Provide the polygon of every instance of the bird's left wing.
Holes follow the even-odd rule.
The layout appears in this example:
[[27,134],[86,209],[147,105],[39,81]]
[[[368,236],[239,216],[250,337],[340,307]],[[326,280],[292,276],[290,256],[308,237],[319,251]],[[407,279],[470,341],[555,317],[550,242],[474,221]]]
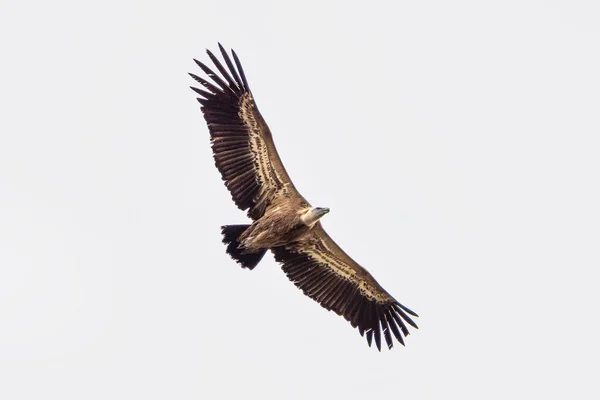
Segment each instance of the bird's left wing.
[[246,77],[236,53],[232,51],[233,61],[219,43],[219,47],[227,68],[207,49],[208,54],[220,75],[198,60],[194,60],[213,82],[212,83],[194,74],[190,74],[204,89],[191,87],[199,95],[198,100],[209,128],[215,163],[236,205],[243,210],[248,210],[248,216],[256,220],[262,216],[265,210],[278,196],[301,197],[292,183],[280,159],[274,144],[270,130],[260,113],[248,85]]
[[353,327],[358,327],[361,336],[365,334],[370,347],[374,335],[377,348],[381,350],[381,334],[383,334],[388,347],[393,348],[392,333],[400,344],[404,344],[403,336],[407,336],[409,332],[404,322],[416,328],[418,327],[408,315],[416,316],[418,315],[398,302],[378,284],[372,275],[351,258],[333,241],[318,222],[308,235],[301,240],[288,245],[272,249],[276,260],[282,264],[282,268],[290,280],[308,296],[319,303],[328,310],[332,310],[350,322]]

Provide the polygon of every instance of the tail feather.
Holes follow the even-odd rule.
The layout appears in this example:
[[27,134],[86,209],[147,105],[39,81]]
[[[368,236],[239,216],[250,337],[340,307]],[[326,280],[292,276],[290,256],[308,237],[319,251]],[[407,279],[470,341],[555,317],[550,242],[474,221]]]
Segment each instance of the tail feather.
[[267,250],[265,249],[259,250],[258,252],[248,253],[243,249],[239,248],[239,244],[238,237],[251,225],[226,225],[221,227],[221,231],[223,235],[223,243],[227,245],[226,252],[239,264],[244,268],[247,268],[251,270],[255,268],[257,264],[261,261]]

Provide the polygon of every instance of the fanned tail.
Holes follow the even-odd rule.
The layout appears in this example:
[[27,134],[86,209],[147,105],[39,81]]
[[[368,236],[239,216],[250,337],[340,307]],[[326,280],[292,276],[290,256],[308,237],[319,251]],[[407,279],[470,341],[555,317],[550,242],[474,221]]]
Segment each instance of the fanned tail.
[[262,249],[256,252],[249,253],[242,248],[239,247],[240,244],[238,240],[239,236],[251,225],[226,225],[221,227],[221,231],[223,235],[223,243],[227,245],[226,252],[239,264],[244,268],[254,269],[266,253],[267,249]]

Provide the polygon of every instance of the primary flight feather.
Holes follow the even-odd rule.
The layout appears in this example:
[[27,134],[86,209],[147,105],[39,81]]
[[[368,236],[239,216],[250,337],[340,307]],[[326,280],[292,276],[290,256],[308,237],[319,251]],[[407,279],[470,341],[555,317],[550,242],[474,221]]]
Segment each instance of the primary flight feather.
[[269,128],[258,110],[239,59],[233,50],[233,60],[219,43],[219,49],[225,63],[226,68],[211,51],[206,51],[220,75],[198,60],[194,60],[212,82],[194,74],[190,74],[203,88],[191,87],[199,95],[198,100],[209,129],[215,163],[236,205],[246,212],[253,221],[250,225],[227,225],[222,227],[223,241],[227,246],[226,252],[243,267],[252,270],[260,261],[267,250],[271,250],[289,279],[308,296],[326,308],[342,316],[366,338],[370,347],[373,339],[380,351],[382,335],[389,349],[393,346],[392,334],[401,345],[409,333],[406,324],[418,328],[409,315],[417,317],[415,313],[397,301],[378,284],[371,274],[352,259],[326,233],[319,221],[330,209],[311,206],[295,188],[279,157]]

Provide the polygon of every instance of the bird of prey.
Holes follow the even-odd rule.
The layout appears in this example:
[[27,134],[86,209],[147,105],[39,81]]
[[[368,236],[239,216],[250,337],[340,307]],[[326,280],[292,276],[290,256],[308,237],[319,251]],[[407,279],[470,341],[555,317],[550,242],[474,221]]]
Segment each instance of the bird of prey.
[[417,317],[415,313],[397,301],[379,285],[372,275],[344,252],[324,230],[319,219],[329,212],[328,208],[314,207],[298,192],[285,169],[277,152],[270,130],[258,109],[238,57],[232,49],[233,61],[223,47],[219,44],[225,67],[209,49],[207,53],[220,75],[198,60],[194,60],[212,82],[194,74],[190,74],[203,88],[193,87],[209,130],[215,163],[234,202],[242,210],[246,210],[253,223],[245,225],[226,225],[221,228],[227,253],[244,268],[254,269],[269,249],[289,279],[308,296],[325,308],[342,316],[366,338],[370,347],[373,339],[380,351],[382,335],[389,349],[393,347],[392,335],[402,344],[409,333],[406,324],[418,328],[409,315]]

